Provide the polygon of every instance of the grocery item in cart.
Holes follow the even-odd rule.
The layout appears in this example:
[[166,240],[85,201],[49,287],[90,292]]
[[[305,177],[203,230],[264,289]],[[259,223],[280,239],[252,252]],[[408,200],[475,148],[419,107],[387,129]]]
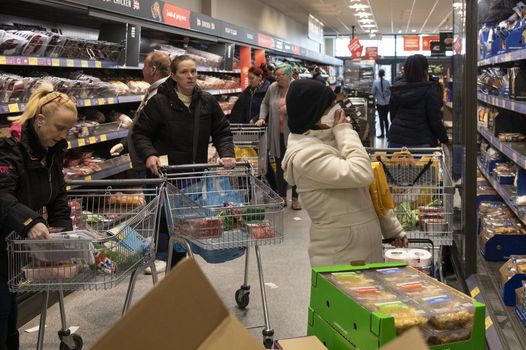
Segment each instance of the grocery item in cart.
[[26,279],[30,282],[37,282],[70,279],[74,277],[81,271],[83,267],[81,265],[73,263],[56,263],[54,264],[33,264],[22,267],[22,271]]
[[136,229],[132,227],[126,222],[124,222],[107,231],[110,236],[115,236],[123,247],[130,251],[130,252],[142,254],[147,252],[151,246],[152,242],[151,236],[146,238],[139,233]]
[[140,193],[128,194],[121,192],[117,192],[113,194],[108,198],[108,203],[113,205],[124,206],[128,205],[131,206],[140,206],[145,204],[144,194]]
[[54,233],[51,234],[51,240],[31,241],[28,245],[32,255],[33,261],[41,263],[64,263],[77,262],[90,264],[94,263],[93,253],[96,251],[91,241],[96,237],[89,231],[81,230],[83,231],[74,231]]
[[250,223],[246,224],[249,235],[254,239],[263,239],[274,238],[276,234],[274,228],[273,228],[271,223],[267,220],[263,221],[265,222],[255,223]]
[[198,239],[203,238],[217,238],[222,236],[223,232],[223,223],[221,218],[215,217],[207,217],[205,218],[197,218],[185,219],[183,223],[178,226],[181,235],[189,237]]
[[396,333],[400,334],[409,329],[415,326],[423,326],[428,320],[428,318],[425,311],[419,308],[414,305],[410,305],[401,301],[394,301],[392,302],[378,303],[373,305],[375,310],[382,313],[393,316],[395,325]]

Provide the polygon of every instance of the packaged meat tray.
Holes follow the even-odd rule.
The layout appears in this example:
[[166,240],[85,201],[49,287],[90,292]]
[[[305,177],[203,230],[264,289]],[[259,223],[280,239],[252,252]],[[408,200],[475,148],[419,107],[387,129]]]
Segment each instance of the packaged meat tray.
[[180,231],[182,235],[194,238],[217,238],[222,236],[223,232],[223,223],[221,218],[215,217],[207,217],[209,218],[204,218],[186,219],[180,227]]
[[35,240],[27,243],[32,255],[34,262],[47,263],[45,264],[59,263],[82,262],[90,264],[94,262],[93,252],[96,251],[91,241],[96,238],[90,231],[71,231],[69,232],[61,232],[51,234],[51,240]]
[[25,278],[30,281],[40,282],[45,281],[55,280],[70,279],[76,276],[82,269],[81,265],[70,263],[66,264],[59,264],[51,266],[42,266],[28,265],[22,268]]
[[248,232],[252,239],[267,239],[274,238],[276,234],[274,229],[271,224],[268,220],[258,223],[248,223],[246,224]]

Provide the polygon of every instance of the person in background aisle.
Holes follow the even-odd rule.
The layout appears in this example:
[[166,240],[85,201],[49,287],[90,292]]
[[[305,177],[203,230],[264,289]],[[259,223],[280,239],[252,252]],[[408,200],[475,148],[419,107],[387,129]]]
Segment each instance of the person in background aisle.
[[308,68],[309,73],[312,75],[312,79],[316,80],[326,85],[326,79],[321,76],[321,70],[318,66],[314,65],[313,65]]
[[[220,163],[226,168],[235,168],[235,159],[233,139],[229,124],[215,98],[207,92],[201,90],[197,84],[197,62],[188,55],[182,55],[174,58],[171,64],[171,77],[159,86],[157,94],[152,97],[141,112],[133,128],[133,140],[138,156],[146,165],[148,176],[158,176],[161,165],[160,156],[167,155],[169,165],[176,165],[198,163],[207,163],[208,145],[210,137],[220,157]],[[161,220],[158,252],[168,251],[168,231],[165,218]],[[185,256],[184,252],[173,252],[172,267]]]
[[[278,66],[275,72],[276,82],[271,84],[262,102],[258,121],[256,121],[256,125],[262,126],[268,123],[269,146],[270,154],[274,157],[276,164],[276,172],[275,174],[278,194],[285,200],[285,205],[287,202],[287,183],[284,178],[281,163],[286,150],[286,144],[289,132],[287,122],[287,112],[285,100],[289,86],[292,80],[292,67],[289,65]],[[295,186],[292,186],[292,209],[297,210],[301,210],[301,205],[299,202]],[[271,166],[268,170],[272,170]]]
[[[158,87],[165,82],[170,73],[170,59],[168,53],[158,51],[148,53],[145,59],[142,72],[143,72],[143,80],[150,84],[150,85],[135,114],[134,120],[138,117],[141,111],[147,103],[157,92]],[[138,157],[132,140],[133,134],[131,127],[126,139],[124,137],[121,141],[111,148],[110,153],[113,157],[119,155],[124,151],[128,150],[132,163],[132,167],[136,172],[134,175],[141,178],[145,176],[145,164]]]
[[232,110],[229,120],[232,123],[243,123],[241,124],[255,123],[259,118],[260,109],[261,103],[271,83],[265,78],[266,72],[259,68],[251,67],[248,71],[248,77],[249,85],[238,98]]
[[290,133],[287,150],[282,163],[286,180],[297,186],[306,210],[311,219],[309,257],[312,266],[345,265],[352,261],[383,262],[382,237],[394,239],[393,246],[407,246],[406,236],[392,209],[381,218],[378,218],[368,189],[374,178],[369,156],[362,144],[358,135],[347,121],[344,112],[336,101],[336,96],[330,88],[311,80],[299,80],[291,83],[286,100]]
[[[150,85],[139,106],[135,114],[134,120],[134,124],[143,108],[156,93],[159,86],[166,81],[170,74],[170,58],[167,53],[159,51],[149,52],[145,58],[142,71],[144,80]],[[132,171],[131,176],[137,178],[142,178],[146,177],[146,170],[145,163],[138,156],[133,141],[133,124],[126,138],[122,138],[121,142],[111,148],[110,153],[112,156],[116,156],[127,150],[130,156],[132,167]],[[165,262],[161,260],[156,260],[155,263],[157,271],[163,271],[165,268]],[[150,267],[145,267],[144,274],[151,274],[152,272]]]
[[62,170],[64,153],[67,148],[66,135],[77,120],[76,102],[67,95],[54,91],[52,85],[43,82],[32,94],[21,116],[9,118],[14,121],[12,128],[12,138],[0,138],[0,220],[2,224],[0,230],[0,349],[19,350],[19,334],[17,328],[17,311],[16,294],[8,291],[8,263],[6,238],[10,232],[14,231],[24,238],[33,239],[51,239],[48,227],[55,227],[67,231],[72,230],[72,225]]
[[379,121],[381,133],[377,138],[384,138],[384,128],[385,130],[385,136],[389,129],[388,115],[389,111],[390,89],[390,83],[384,79],[385,75],[385,71],[382,69],[380,69],[378,75],[379,79],[375,80],[372,88],[371,93],[376,100],[376,106],[378,113],[379,117]]
[[276,80],[274,76],[275,71],[275,67],[274,64],[270,63],[269,64],[263,63],[260,65],[260,69],[261,69],[266,72],[266,74],[265,79],[269,81],[271,83],[275,82]]
[[446,130],[442,121],[442,98],[440,84],[428,80],[428,61],[423,55],[417,54],[407,58],[404,67],[404,78],[394,83],[391,89],[390,107],[391,119],[391,126],[388,133],[389,148],[410,147],[416,148],[431,147],[436,147],[439,141],[445,145],[449,142]]

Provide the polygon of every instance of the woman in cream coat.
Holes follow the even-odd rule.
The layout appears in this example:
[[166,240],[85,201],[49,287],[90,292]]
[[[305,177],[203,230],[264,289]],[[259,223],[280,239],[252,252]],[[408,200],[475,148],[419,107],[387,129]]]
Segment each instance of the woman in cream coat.
[[381,220],[375,212],[369,192],[369,187],[373,180],[373,173],[368,154],[362,145],[358,135],[346,121],[346,117],[335,101],[336,97],[331,89],[313,80],[299,80],[291,83],[286,101],[290,134],[286,153],[282,164],[287,182],[296,186],[302,198],[302,202],[311,219],[309,257],[312,266],[324,266],[348,264],[353,261],[382,262],[382,238],[394,238],[394,246],[407,246],[405,233],[391,209]]

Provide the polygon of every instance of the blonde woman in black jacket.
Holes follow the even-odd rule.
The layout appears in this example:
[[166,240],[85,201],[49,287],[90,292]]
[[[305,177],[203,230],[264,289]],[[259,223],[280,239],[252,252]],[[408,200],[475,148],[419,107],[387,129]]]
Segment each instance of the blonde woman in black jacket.
[[[59,227],[70,231],[72,227],[62,171],[64,152],[67,147],[66,137],[69,130],[77,120],[76,103],[67,95],[54,91],[50,84],[42,84],[31,96],[21,116],[13,118],[12,137],[0,139],[0,223],[0,296],[0,349],[7,349],[11,350],[19,348],[19,337],[17,327],[17,312],[16,295],[8,291],[7,272],[6,236],[14,230],[23,237],[31,239],[50,239],[48,227]],[[48,217],[43,217],[44,208]]]

